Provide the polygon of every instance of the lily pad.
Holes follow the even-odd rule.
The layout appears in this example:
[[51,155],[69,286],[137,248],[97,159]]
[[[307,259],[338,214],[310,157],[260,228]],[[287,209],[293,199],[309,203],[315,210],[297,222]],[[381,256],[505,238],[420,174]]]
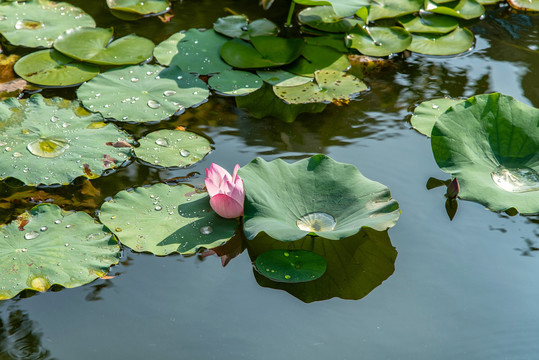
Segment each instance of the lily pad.
[[332,33],[346,33],[356,26],[362,26],[366,23],[362,20],[357,18],[344,18],[337,15],[331,6],[316,6],[311,8],[307,8],[303,10],[297,15],[300,22],[313,28],[319,30]]
[[474,0],[461,0],[455,3],[445,3],[442,5],[437,4],[429,0],[426,0],[426,10],[434,13],[451,16],[468,20],[470,19],[477,18],[484,14],[485,10],[483,6]]
[[357,28],[351,33],[346,36],[346,43],[348,47],[356,49],[365,55],[381,57],[382,56],[388,56],[392,54],[402,52],[409,46],[412,41],[412,35],[404,29],[399,27],[369,27],[365,28]]
[[163,13],[169,9],[169,4],[167,0],[146,0],[142,1],[136,0],[107,0],[107,4],[110,9],[115,10],[137,14],[143,15]]
[[154,48],[153,54],[155,58],[160,64],[165,66],[169,66],[172,60],[178,53],[178,49],[177,45],[185,36],[185,32],[179,32],[172,35],[168,38],[164,40],[160,43]]
[[235,96],[242,96],[253,92],[261,88],[263,84],[262,79],[251,73],[243,71],[228,70],[211,77],[208,82],[208,85],[217,92],[221,94]]
[[50,204],[42,204],[35,207],[9,224],[0,226],[0,236],[3,240],[0,244],[0,271],[3,275],[0,281],[0,300],[12,298],[24,289],[29,289],[39,291],[45,291],[55,284],[68,288],[74,288],[88,283],[107,274],[111,265],[117,264],[119,260],[119,246],[113,238],[111,233],[106,231],[102,225],[95,222],[90,216],[83,212],[66,212],[56,205]]
[[349,75],[340,71],[330,70],[321,70],[315,72],[315,82],[312,82],[297,86],[291,87],[274,86],[273,89],[275,94],[280,98],[290,104],[301,104],[323,102],[334,102],[339,103],[348,101],[357,94],[367,89],[367,85],[353,75]]
[[169,61],[160,61],[168,59],[168,55],[163,59],[157,58],[161,63],[166,65],[177,66],[184,71],[204,75],[212,74],[231,69],[231,66],[225,63],[220,56],[220,51],[223,44],[227,42],[227,38],[223,37],[212,30],[200,31],[196,29],[190,29],[181,36],[180,35],[173,37],[178,39],[177,43],[167,40],[160,44],[161,48],[159,51],[168,54],[173,54]]
[[304,43],[302,39],[296,38],[282,38],[271,36],[259,36],[251,38],[252,45],[242,40],[236,38],[228,41],[221,47],[221,57],[229,64],[238,68],[262,68],[279,66],[289,64],[299,57],[302,52]]
[[530,11],[539,11],[539,1],[537,0],[507,0],[510,6],[514,8],[519,10]]
[[193,254],[200,248],[210,249],[222,245],[233,236],[238,222],[233,219],[224,219],[217,215],[210,207],[208,193],[200,193],[187,185],[170,186],[163,184],[157,184],[149,187],[139,187],[132,191],[122,191],[115,195],[112,200],[103,204],[99,215],[101,222],[114,232],[122,244],[138,252],[148,252],[161,256],[173,253],[180,253],[184,255]]
[[408,15],[398,19],[399,23],[408,31],[412,33],[422,33],[441,34],[445,34],[456,29],[458,26],[458,20],[453,17],[433,13],[423,12],[418,16]]
[[154,46],[151,40],[131,34],[121,38],[112,41],[113,33],[113,29],[79,27],[74,29],[70,29],[58,37],[54,43],[54,48],[64,54],[78,60],[101,65],[113,65],[136,64],[151,58]]
[[368,22],[373,21],[384,18],[393,18],[417,12],[423,7],[424,0],[377,0],[372,2],[372,4],[369,9],[368,16]]
[[47,86],[69,86],[76,85],[94,78],[99,72],[99,68],[91,64],[78,63],[74,59],[64,55],[57,51],[50,49],[32,52],[17,61],[14,66],[14,70],[19,76],[27,81],[38,85]]
[[293,122],[301,113],[318,113],[323,111],[327,105],[323,103],[295,104],[287,104],[281,99],[276,96],[273,91],[271,86],[265,84],[261,89],[246,96],[236,97],[236,104],[238,108],[244,108],[248,110],[250,114],[256,118],[261,119],[267,117],[273,117],[281,120],[285,122]]
[[327,46],[332,48],[342,53],[349,53],[348,49],[345,45],[344,37],[340,34],[330,34],[321,36],[305,38],[305,43],[309,45],[322,46]]
[[66,30],[72,28],[79,26],[95,27],[95,23],[91,16],[90,16],[80,9],[68,3],[42,0],[23,1],[12,1],[0,3],[0,32],[11,44],[29,47],[51,47],[55,39]]
[[308,77],[314,77],[315,70],[328,70],[345,71],[351,66],[347,56],[341,52],[331,47],[325,46],[311,45],[307,44],[304,48],[301,57],[286,67],[286,70],[297,75]]
[[407,50],[428,55],[440,55],[444,56],[453,55],[465,52],[472,48],[474,43],[474,36],[472,32],[467,29],[458,27],[453,31],[447,34],[412,34],[412,41]]
[[346,17],[354,15],[356,11],[365,6],[371,5],[371,0],[294,0],[294,2],[303,5],[311,6],[322,5],[331,5],[338,16]]
[[465,100],[461,99],[439,98],[441,99],[435,99],[423,102],[416,107],[410,121],[413,127],[419,132],[429,137],[430,137],[433,127],[440,115],[444,113],[448,108]]
[[166,167],[185,167],[193,164],[201,160],[212,150],[209,141],[203,137],[189,131],[175,130],[158,130],[148,134],[139,140],[139,146],[134,150],[137,157],[151,164]]
[[311,281],[318,279],[326,272],[327,263],[323,257],[313,252],[305,250],[288,250],[276,249],[264,252],[257,257],[255,262],[255,266],[259,273],[269,279],[277,282],[290,283],[295,283]]
[[391,196],[388,188],[380,183],[367,179],[352,165],[337,162],[324,155],[317,155],[291,164],[279,159],[267,162],[258,157],[239,171],[244,182],[245,190],[244,233],[252,241],[259,232],[264,232],[274,239],[284,241],[294,241],[311,234],[333,240],[339,240],[358,233],[363,226],[382,231],[387,229],[395,224],[400,214],[398,203]]
[[313,81],[313,79],[309,77],[302,76],[296,75],[286,71],[279,69],[274,70],[263,70],[257,71],[257,75],[261,78],[267,83],[273,85],[285,87],[286,86],[295,86],[304,84]]
[[110,117],[122,121],[144,122],[149,121],[158,121],[169,117],[178,111],[202,103],[209,95],[209,90],[204,82],[191,74],[183,72],[176,67],[166,68],[155,65],[144,64],[139,66],[134,66],[111,70],[98,76],[80,87],[77,92],[85,107],[93,111],[99,111],[106,117]]
[[273,36],[278,34],[279,30],[276,24],[266,19],[258,19],[250,23],[249,23],[247,18],[243,15],[233,15],[220,18],[214,23],[213,29],[217,32],[229,37],[240,38],[247,41],[252,36]]
[[431,142],[433,153],[438,166],[444,171],[457,178],[460,185],[459,198],[479,202],[494,211],[504,211],[514,208],[525,214],[539,213],[539,109],[531,107],[505,95],[495,93],[487,95],[478,95],[453,106],[440,116],[432,131]]
[[14,177],[29,185],[46,184],[67,184],[80,176],[91,178],[99,177],[104,171],[121,165],[130,155],[130,148],[116,148],[106,143],[119,141],[130,142],[130,137],[112,124],[105,124],[100,114],[91,114],[82,108],[78,101],[69,101],[59,98],[45,99],[38,93],[28,99],[18,100],[13,98],[0,102],[0,145],[4,151],[0,152],[0,179]]

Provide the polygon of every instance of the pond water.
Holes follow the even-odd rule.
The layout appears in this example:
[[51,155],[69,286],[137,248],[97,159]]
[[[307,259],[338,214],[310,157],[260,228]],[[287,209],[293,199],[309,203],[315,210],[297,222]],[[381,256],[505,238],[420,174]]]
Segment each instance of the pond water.
[[[539,216],[509,216],[488,211],[480,204],[461,200],[453,222],[446,216],[444,192],[441,188],[426,190],[428,177],[450,178],[435,165],[429,139],[412,129],[408,119],[415,105],[425,100],[443,96],[464,97],[497,91],[539,108],[539,17],[513,11],[508,6],[496,6],[487,11],[485,18],[470,26],[476,37],[475,47],[468,53],[452,57],[431,57],[414,54],[405,59],[394,59],[394,65],[366,79],[371,89],[346,106],[329,105],[323,113],[303,115],[291,124],[275,119],[258,120],[234,106],[234,99],[212,96],[210,101],[171,120],[148,126],[124,125],[138,137],[153,130],[181,126],[212,138],[215,150],[202,161],[187,169],[159,170],[134,162],[107,176],[90,181],[98,191],[97,206],[121,190],[177,177],[192,185],[203,185],[204,171],[213,161],[230,170],[237,163],[243,166],[259,155],[266,160],[280,158],[294,160],[321,153],[355,166],[367,177],[387,185],[403,211],[398,222],[388,233],[398,253],[393,274],[361,300],[333,299],[306,303],[284,291],[258,285],[246,250],[223,268],[218,257],[155,256],[123,250],[120,264],[111,268],[112,279],[99,279],[85,286],[0,302],[0,359],[281,359],[536,359],[539,352],[539,276],[539,253],[529,247],[539,238]],[[103,2],[70,1],[90,13],[101,27],[113,26],[118,36],[133,32],[159,42],[181,29],[208,27],[229,8],[255,19],[264,16],[280,24],[286,19],[287,4],[279,1],[266,13],[253,1],[186,1],[173,3],[175,17],[166,25],[154,17],[131,23],[113,18]],[[77,181],[72,186],[41,188],[48,194],[58,194],[74,199],[74,208],[84,209],[81,191],[88,181]],[[2,221],[7,222],[32,204],[20,203],[15,212],[2,210]],[[2,185],[2,197],[32,189]],[[48,90],[42,94],[74,98],[73,90]]]

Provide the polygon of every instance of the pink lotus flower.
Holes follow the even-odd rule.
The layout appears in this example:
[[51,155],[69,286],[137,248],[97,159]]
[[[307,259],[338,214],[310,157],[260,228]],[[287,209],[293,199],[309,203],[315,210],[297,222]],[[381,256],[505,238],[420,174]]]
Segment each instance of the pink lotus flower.
[[210,204],[213,210],[219,215],[224,218],[235,218],[243,215],[244,201],[244,185],[242,179],[238,176],[239,164],[235,166],[232,177],[224,168],[212,163],[210,169],[206,169],[206,173],[205,184],[210,197]]

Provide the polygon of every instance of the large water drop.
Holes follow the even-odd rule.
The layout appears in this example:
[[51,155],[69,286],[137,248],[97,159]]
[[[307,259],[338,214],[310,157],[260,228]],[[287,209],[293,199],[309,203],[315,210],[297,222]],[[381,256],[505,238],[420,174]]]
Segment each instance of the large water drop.
[[152,100],[150,100],[147,102],[147,106],[153,109],[156,109],[160,107],[161,105],[158,101]]
[[38,21],[21,19],[16,22],[15,27],[17,30],[26,29],[33,30],[42,28],[44,25],[42,22]]
[[323,232],[335,230],[334,229],[336,225],[336,221],[334,217],[326,213],[322,212],[313,212],[302,216],[297,220],[296,224],[299,229],[304,231],[313,232]]
[[539,174],[533,169],[527,167],[513,168],[507,168],[501,165],[500,164],[491,174],[492,179],[496,184],[497,186],[506,191],[519,193],[539,190]]
[[36,238],[40,235],[39,233],[35,231],[32,231],[25,234],[24,237],[27,240],[32,240]]
[[59,156],[65,152],[69,147],[69,145],[67,141],[61,139],[45,138],[40,138],[33,141],[27,145],[27,149],[33,154],[37,156],[47,158],[51,158]]

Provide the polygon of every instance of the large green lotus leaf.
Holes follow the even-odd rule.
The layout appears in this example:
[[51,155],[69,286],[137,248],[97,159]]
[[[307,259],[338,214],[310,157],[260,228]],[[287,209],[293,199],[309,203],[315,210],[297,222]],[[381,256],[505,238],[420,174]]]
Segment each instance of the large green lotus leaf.
[[58,37],[54,43],[54,48],[66,55],[81,61],[103,65],[113,65],[136,64],[151,58],[154,46],[151,40],[131,34],[115,40],[111,42],[113,35],[113,29],[83,27],[79,27],[74,29],[70,29]]
[[432,129],[441,114],[442,114],[450,107],[463,101],[465,101],[461,99],[440,98],[422,102],[416,107],[410,121],[413,127],[419,132],[429,137],[431,136]]
[[291,63],[300,56],[304,45],[303,40],[298,38],[282,38],[271,36],[259,36],[251,38],[252,45],[242,40],[235,38],[225,43],[221,49],[221,57],[229,64],[238,68],[260,68],[280,66]]
[[334,240],[339,240],[358,233],[363,226],[382,231],[395,225],[400,213],[398,204],[390,195],[389,189],[380,183],[367,179],[352,165],[337,162],[324,155],[316,155],[291,164],[279,159],[267,162],[258,157],[239,171],[245,186],[244,231],[248,239],[253,240],[258,233],[263,232],[275,239],[283,241],[294,241],[311,234]]
[[321,103],[338,102],[344,102],[348,101],[357,94],[367,89],[367,85],[356,77],[345,73],[341,71],[329,70],[320,70],[315,72],[315,81],[301,85],[292,87],[286,87],[274,86],[273,91],[278,97],[290,104],[301,104],[323,102]]
[[261,70],[257,71],[257,75],[268,84],[279,86],[295,86],[304,84],[313,81],[313,79],[309,77],[302,76],[296,75],[286,71],[279,69],[274,70]]
[[266,19],[259,19],[249,23],[247,19],[244,15],[233,15],[220,18],[214,23],[213,29],[217,32],[230,37],[236,38],[240,38],[244,40],[249,40],[250,36],[256,36],[277,35],[279,29],[274,23]]
[[398,19],[399,23],[408,31],[412,33],[418,33],[445,34],[456,29],[458,26],[458,20],[453,17],[425,12],[418,15],[419,16],[408,15]]
[[110,9],[115,10],[137,14],[143,15],[161,13],[167,11],[169,8],[169,4],[167,0],[146,0],[142,1],[138,0],[107,0],[107,4]]
[[8,99],[0,103],[0,146],[3,150],[0,154],[0,179],[14,177],[29,185],[46,184],[67,184],[80,176],[91,178],[99,177],[104,171],[121,165],[131,155],[130,147],[116,148],[109,145],[118,141],[131,142],[130,137],[112,124],[105,124],[100,114],[91,114],[82,108],[78,101],[68,101],[60,98],[44,99],[39,93],[26,100]]
[[185,32],[179,32],[172,35],[168,38],[157,45],[154,49],[153,54],[156,60],[162,65],[169,66],[172,60],[178,53],[178,44],[185,36]]
[[262,88],[257,91],[246,96],[235,97],[237,108],[244,108],[248,110],[250,114],[256,118],[261,119],[267,117],[274,117],[286,122],[293,122],[301,113],[318,113],[323,111],[327,105],[323,103],[295,104],[288,104],[274,94],[272,87],[266,84]]
[[384,18],[393,18],[417,12],[423,7],[424,0],[377,0],[372,2],[372,4],[370,7],[367,18],[369,22]]
[[358,234],[336,241],[315,237],[308,237],[292,242],[283,242],[272,239],[263,233],[247,243],[247,249],[253,262],[258,255],[273,249],[292,250],[309,250],[325,258],[327,265],[326,273],[321,277],[313,281],[292,284],[272,281],[254,271],[255,278],[260,286],[284,290],[301,300],[308,303],[316,301],[326,300],[334,297],[357,300],[365,296],[378,286],[394,272],[394,264],[397,256],[397,252],[391,243],[387,231],[379,232],[371,229],[363,228]]
[[234,235],[238,222],[234,219],[224,219],[217,215],[210,207],[208,194],[198,192],[188,185],[171,186],[163,184],[157,184],[149,187],[139,187],[132,191],[122,191],[115,195],[113,199],[103,204],[99,215],[101,222],[114,232],[122,244],[138,252],[150,252],[156,255],[163,256],[173,253],[194,254],[200,248],[210,249],[222,245]]
[[119,263],[119,247],[110,232],[105,231],[103,225],[96,223],[90,216],[83,212],[66,212],[56,205],[50,204],[42,204],[33,208],[18,219],[6,225],[0,226],[0,271],[2,275],[0,279],[0,300],[12,298],[24,289],[30,289],[38,291],[45,291],[55,284],[68,288],[81,286],[107,274],[111,265]]
[[166,167],[185,167],[193,164],[201,160],[212,150],[208,140],[192,132],[179,130],[158,130],[148,134],[139,140],[139,145],[134,151],[136,156],[142,160],[155,165]]
[[[534,11],[539,11],[539,0],[509,0],[507,1],[510,5],[510,6],[519,10],[529,11],[533,12]],[[482,3],[481,0],[480,3]],[[490,4],[492,3],[487,3]]]
[[57,51],[50,49],[32,52],[17,61],[14,66],[14,70],[19,76],[27,81],[38,85],[49,86],[66,86],[75,85],[91,79],[99,73],[99,68],[91,64],[77,63],[74,59],[64,55]]
[[365,24],[363,20],[356,18],[344,18],[337,15],[331,6],[316,6],[311,8],[307,8],[303,10],[297,15],[300,22],[313,28],[319,30],[332,33],[344,33],[348,32],[357,25],[358,26],[362,26]]
[[253,92],[261,88],[263,84],[262,79],[256,75],[243,71],[227,70],[211,77],[208,82],[208,85],[217,92],[221,94],[235,96],[242,96]]
[[404,29],[399,27],[371,27],[365,28],[359,27],[354,29],[354,31],[346,36],[346,43],[348,47],[356,49],[365,55],[372,56],[388,56],[394,53],[398,53],[403,51],[409,46],[412,41],[412,35]]
[[435,3],[428,0],[424,0],[426,1],[426,10],[435,13],[452,16],[468,20],[470,19],[477,18],[484,14],[485,10],[483,6],[474,0],[461,0],[456,3],[446,3],[443,5],[439,5]]
[[112,70],[99,75],[79,88],[77,94],[82,101],[85,107],[93,111],[99,111],[106,117],[111,117],[121,121],[132,121],[137,122],[156,121],[168,118],[179,110],[193,106],[202,102],[209,96],[209,90],[204,82],[191,74],[183,72],[176,67],[166,68],[155,65],[144,64],[139,66],[133,66]]
[[269,279],[277,282],[290,283],[295,283],[311,281],[318,279],[325,273],[327,266],[325,258],[311,251],[305,250],[291,250],[275,249],[269,250],[259,255],[256,259],[255,266],[259,273]]
[[57,2],[42,0],[34,0],[22,2],[14,1],[0,3],[0,32],[11,44],[29,47],[51,47],[55,39],[66,30],[78,26],[84,26],[95,27],[95,23],[92,18],[80,9],[70,4],[63,2]]
[[365,6],[369,6],[372,2],[369,0],[294,0],[294,2],[303,5],[311,6],[324,5],[331,5],[338,16],[345,17],[351,16],[355,14],[358,9]]
[[445,56],[458,54],[469,50],[473,46],[474,40],[474,36],[472,32],[467,29],[458,27],[453,31],[447,34],[412,34],[412,43],[408,46],[408,50],[419,53],[429,55],[441,55]]
[[[178,37],[178,42],[174,43],[170,41],[163,43],[163,47],[168,47],[167,55],[171,50],[174,54],[170,61],[167,65],[175,65],[184,71],[204,75],[215,73],[231,69],[230,65],[226,64],[220,57],[220,51],[223,44],[227,42],[227,38],[223,37],[212,30],[201,31],[197,29],[189,29],[182,37]],[[159,51],[164,51],[167,49],[164,48]]]
[[524,214],[539,213],[539,109],[531,107],[505,95],[495,93],[487,95],[477,95],[461,103],[454,105],[441,115],[433,128],[431,138],[432,151],[439,167],[458,179],[460,186],[459,198],[480,202],[493,211],[503,211],[513,208]]
[[304,48],[301,57],[286,67],[286,70],[297,75],[308,77],[313,77],[316,70],[328,70],[345,71],[351,66],[347,56],[339,51],[331,47],[325,46],[311,45],[307,44]]

